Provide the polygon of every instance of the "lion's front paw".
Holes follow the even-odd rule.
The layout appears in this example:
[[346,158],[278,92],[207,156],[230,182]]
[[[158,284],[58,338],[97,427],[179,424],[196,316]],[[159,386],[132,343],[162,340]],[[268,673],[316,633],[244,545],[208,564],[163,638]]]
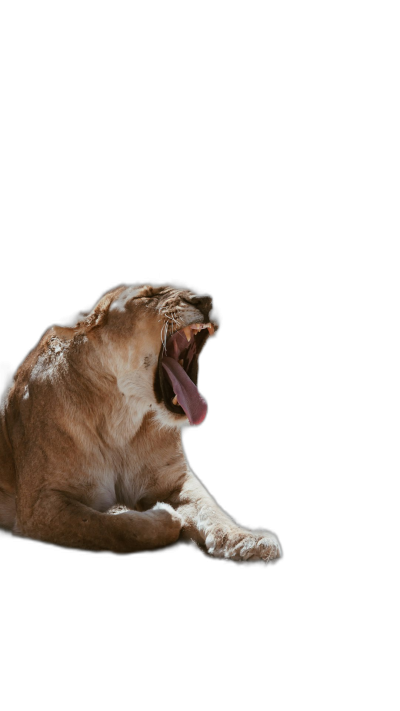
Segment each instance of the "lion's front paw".
[[227,558],[235,560],[261,560],[268,561],[281,557],[281,552],[280,545],[277,539],[273,534],[266,531],[262,532],[249,532],[238,529],[233,531],[225,532],[220,530],[209,533],[205,541],[207,550],[210,555]]

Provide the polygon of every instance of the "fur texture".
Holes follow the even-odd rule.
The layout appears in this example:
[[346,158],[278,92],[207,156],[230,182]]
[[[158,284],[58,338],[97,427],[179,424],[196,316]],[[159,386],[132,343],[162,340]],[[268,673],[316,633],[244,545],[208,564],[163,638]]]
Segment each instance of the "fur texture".
[[[52,327],[47,331],[19,368],[0,411],[0,525],[19,534],[66,546],[127,552],[149,549],[173,543],[182,535],[191,538],[213,555],[240,560],[254,558],[269,560],[280,556],[279,543],[272,533],[248,531],[240,527],[222,511],[190,470],[182,450],[180,429],[188,420],[180,407],[165,401],[160,383],[160,358],[171,334],[193,323],[206,324],[211,306],[211,298],[171,287],[121,286],[105,294],[90,312],[72,328]],[[197,337],[201,348],[208,336],[206,329]],[[109,509],[119,505],[127,508],[114,516]]]

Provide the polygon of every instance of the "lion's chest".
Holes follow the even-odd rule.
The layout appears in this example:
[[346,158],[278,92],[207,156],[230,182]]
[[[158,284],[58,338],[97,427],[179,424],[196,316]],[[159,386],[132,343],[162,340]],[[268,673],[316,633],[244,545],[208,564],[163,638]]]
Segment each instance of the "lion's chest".
[[91,505],[98,510],[105,511],[116,504],[122,504],[132,509],[137,508],[142,510],[165,498],[174,487],[177,480],[187,468],[181,447],[180,434],[172,430],[160,429],[153,414],[149,413],[143,417],[134,435],[128,439],[126,429],[120,442],[110,437],[107,443],[103,440],[92,463],[90,475],[91,489]]
[[123,504],[133,509],[137,502],[149,488],[151,478],[145,461],[141,461],[139,456],[132,450],[132,446],[126,445],[121,447],[117,445],[103,444],[94,451],[89,467],[86,471],[86,476],[88,484],[89,505],[100,511],[105,511],[116,504]]

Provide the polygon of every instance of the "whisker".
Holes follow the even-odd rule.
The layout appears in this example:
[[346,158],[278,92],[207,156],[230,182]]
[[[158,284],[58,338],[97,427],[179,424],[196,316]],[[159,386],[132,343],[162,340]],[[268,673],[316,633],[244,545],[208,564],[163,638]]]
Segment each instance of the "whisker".
[[166,345],[168,328],[168,324],[165,322],[162,327],[161,332],[161,340],[163,348],[164,354],[166,351]]

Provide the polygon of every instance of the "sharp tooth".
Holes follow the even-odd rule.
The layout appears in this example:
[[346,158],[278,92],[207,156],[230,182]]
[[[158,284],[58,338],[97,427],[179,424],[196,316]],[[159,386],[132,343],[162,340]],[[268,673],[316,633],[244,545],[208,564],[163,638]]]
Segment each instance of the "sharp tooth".
[[208,324],[210,325],[207,325],[208,330],[210,335],[213,335],[214,333],[214,326],[212,324]]
[[191,340],[191,328],[192,327],[188,326],[184,328],[183,331],[186,337],[188,342]]
[[183,359],[181,359],[180,358],[179,363],[183,368],[183,363],[184,363]]
[[172,400],[172,404],[174,405],[178,405],[179,404],[177,398],[176,394]]

